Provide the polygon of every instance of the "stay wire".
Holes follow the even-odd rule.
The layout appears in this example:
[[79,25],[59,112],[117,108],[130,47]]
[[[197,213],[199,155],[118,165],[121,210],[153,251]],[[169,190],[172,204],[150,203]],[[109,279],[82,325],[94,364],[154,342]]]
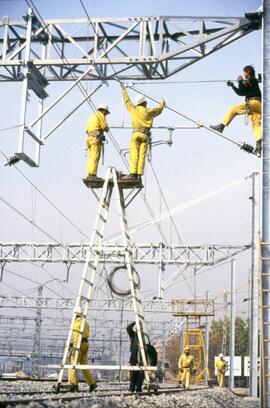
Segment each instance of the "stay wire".
[[[53,241],[62,247],[65,248],[64,244],[59,241],[49,233],[41,227],[41,226],[34,222],[24,214],[18,209],[10,203],[7,200],[0,196],[0,201],[1,201],[11,209],[15,212],[21,217],[28,222]],[[78,255],[74,253],[70,252],[75,258],[79,256]],[[99,275],[98,271],[97,274],[98,275]]]
[[42,284],[44,283],[32,279],[21,275],[17,273],[6,268],[5,267],[5,272],[11,274],[20,278],[44,287],[49,291],[55,294],[60,297],[62,297],[62,294],[58,293],[54,290],[50,288],[45,284]]
[[[173,84],[186,84],[209,83],[225,83],[229,80],[202,80],[186,81],[167,81],[163,79],[159,80],[161,81],[154,80],[150,82],[146,81],[138,81],[132,82],[132,84],[143,85],[155,85],[160,84],[164,85]],[[231,81],[233,81],[234,80],[230,80]]]
[[179,241],[182,245],[184,245],[178,230],[173,217],[172,215],[166,199],[159,181],[154,168],[151,162],[150,161],[150,166],[152,170],[154,177],[158,186],[159,190],[164,202],[170,217],[171,221],[173,225]]
[[[22,170],[17,167],[15,163],[14,167],[22,176],[31,186],[33,188],[57,211],[59,215],[60,215],[66,220],[81,234],[88,240],[91,239],[68,217],[64,214],[62,210],[57,207],[38,187],[24,174]],[[8,157],[0,148],[0,152],[4,158],[8,160]]]
[[22,124],[18,124],[20,125],[16,125],[5,128],[0,129],[0,132],[8,131],[9,130],[21,127],[22,126],[24,125]]

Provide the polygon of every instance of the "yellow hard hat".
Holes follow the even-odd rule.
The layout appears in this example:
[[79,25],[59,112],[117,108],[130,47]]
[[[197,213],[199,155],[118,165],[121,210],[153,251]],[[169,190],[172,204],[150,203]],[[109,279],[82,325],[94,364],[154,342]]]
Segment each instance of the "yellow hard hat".
[[190,347],[189,346],[185,346],[184,349],[184,351],[190,351]]

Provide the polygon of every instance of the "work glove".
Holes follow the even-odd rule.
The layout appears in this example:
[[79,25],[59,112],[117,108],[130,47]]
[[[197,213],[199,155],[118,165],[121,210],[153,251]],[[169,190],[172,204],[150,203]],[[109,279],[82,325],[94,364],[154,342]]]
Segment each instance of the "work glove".
[[243,82],[244,80],[244,79],[241,75],[237,77],[237,82]]
[[233,86],[233,82],[232,81],[228,81],[226,82],[227,86],[232,87]]
[[121,82],[121,85],[120,83],[122,90],[124,90],[126,89],[126,84]]

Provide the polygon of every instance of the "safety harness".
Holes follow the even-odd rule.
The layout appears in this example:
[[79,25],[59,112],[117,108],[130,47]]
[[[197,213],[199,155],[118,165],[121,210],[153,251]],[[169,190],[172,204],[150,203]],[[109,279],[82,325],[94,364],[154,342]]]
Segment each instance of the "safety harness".
[[152,143],[151,130],[148,128],[133,128],[133,133],[137,132],[142,133],[148,136],[148,154],[147,152],[148,161],[150,162],[152,158]]

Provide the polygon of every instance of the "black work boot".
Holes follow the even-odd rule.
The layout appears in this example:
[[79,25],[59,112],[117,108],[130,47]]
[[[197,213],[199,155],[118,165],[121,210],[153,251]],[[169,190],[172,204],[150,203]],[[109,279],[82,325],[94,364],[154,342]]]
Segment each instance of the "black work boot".
[[225,127],[221,122],[220,124],[216,125],[211,125],[210,128],[220,133],[222,133]]
[[137,174],[136,177],[137,181],[141,182],[142,180],[142,178],[140,174]]
[[258,157],[261,157],[262,145],[262,140],[260,140],[256,142],[256,146],[254,152]]
[[97,389],[97,385],[98,384],[94,383],[90,385],[89,388],[89,392],[91,392],[95,391],[96,387]]

